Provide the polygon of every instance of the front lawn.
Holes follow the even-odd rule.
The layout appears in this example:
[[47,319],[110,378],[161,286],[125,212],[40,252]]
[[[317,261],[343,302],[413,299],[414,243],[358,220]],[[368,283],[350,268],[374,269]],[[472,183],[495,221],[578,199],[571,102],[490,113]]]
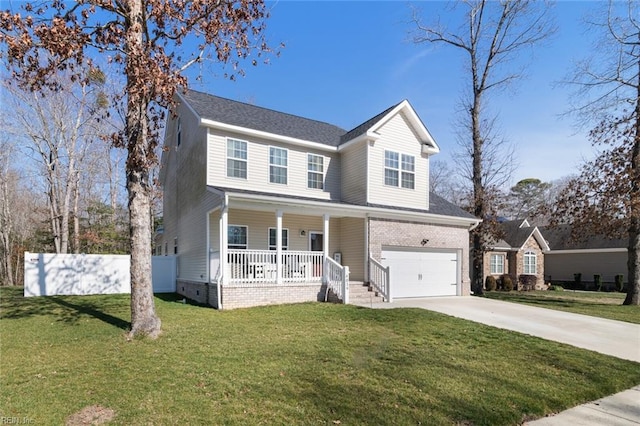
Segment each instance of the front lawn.
[[640,324],[640,306],[622,306],[626,294],[611,292],[590,292],[566,290],[562,291],[505,292],[499,291],[485,292],[486,297],[498,300],[521,303],[546,308],[559,310],[610,319]]
[[61,424],[101,417],[112,418],[112,424],[366,424],[437,424],[511,425],[618,392],[640,383],[639,364],[419,309],[373,310],[351,306],[315,303],[222,311],[180,303],[171,295],[155,299],[164,330],[158,341],[124,339],[129,317],[129,296],[106,296],[22,298],[19,289],[2,288],[0,292],[0,328],[1,356],[0,417],[26,419],[33,424]]

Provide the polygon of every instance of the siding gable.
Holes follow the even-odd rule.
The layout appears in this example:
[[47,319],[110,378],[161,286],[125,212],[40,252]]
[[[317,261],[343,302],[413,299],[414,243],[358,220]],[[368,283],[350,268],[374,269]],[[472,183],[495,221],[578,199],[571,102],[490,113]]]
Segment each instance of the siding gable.
[[[212,129],[207,130],[207,185],[259,191],[263,192],[284,193],[294,196],[300,196],[330,200],[340,200],[341,190],[341,171],[339,154],[266,140]],[[230,138],[247,142],[247,179],[227,177],[227,141]],[[271,147],[284,149],[288,151],[287,184],[271,183],[269,177],[269,151]],[[308,153],[323,157],[324,179],[324,189],[307,188]]]
[[[371,204],[390,205],[409,208],[428,209],[429,204],[428,195],[428,187],[429,159],[427,155],[422,153],[422,144],[417,134],[402,111],[388,120],[378,131],[380,138],[370,147],[368,161],[369,173],[369,192],[367,200]],[[407,155],[413,156],[415,160],[415,184],[414,189],[410,189],[385,185],[385,151],[391,151]]]

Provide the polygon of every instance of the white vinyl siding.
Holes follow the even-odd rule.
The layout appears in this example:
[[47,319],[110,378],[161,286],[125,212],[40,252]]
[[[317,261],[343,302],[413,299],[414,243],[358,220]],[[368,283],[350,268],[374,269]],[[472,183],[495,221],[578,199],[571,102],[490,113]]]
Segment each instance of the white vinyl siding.
[[524,264],[523,273],[529,275],[537,275],[537,257],[535,252],[531,251],[526,251],[524,254]]
[[[177,118],[169,121],[167,125],[165,144],[166,150],[162,152],[163,174],[163,208],[164,230],[162,247],[164,254],[170,255],[173,253],[174,237],[178,238],[177,270],[179,279],[197,282],[206,282],[207,262],[207,212],[213,209],[221,200],[206,188],[208,165],[207,129],[199,126],[199,120],[186,105],[179,103],[177,112],[180,119],[180,132],[181,144],[177,150]],[[222,139],[220,149],[220,174],[225,175],[226,149],[226,141]]]
[[492,254],[490,257],[490,273],[495,275],[504,274],[505,256],[501,254]]
[[235,178],[247,179],[247,142],[233,139],[227,139],[227,176]]
[[[248,250],[268,250],[269,246],[268,229],[276,227],[276,216],[275,212],[234,209],[229,209],[229,223],[244,225],[248,227],[247,233],[248,245]],[[309,250],[309,231],[316,231],[323,232],[323,219],[321,213],[317,215],[311,216],[285,213],[283,216],[283,229],[288,229],[288,244],[287,249],[297,251],[305,251]],[[330,221],[330,253],[333,253],[339,249],[339,242],[340,230],[339,223],[340,219],[333,217]],[[305,231],[303,236],[301,231]]]
[[307,177],[307,187],[313,189],[323,189],[324,185],[324,159],[322,156],[311,154],[307,154],[307,166],[308,170]]
[[342,173],[342,200],[346,202],[358,204],[365,204],[367,200],[367,145],[363,143],[353,147],[349,148],[341,153]]
[[[350,279],[354,281],[364,281],[364,271],[366,259],[365,254],[365,220],[360,218],[339,218],[340,225],[339,246],[339,250],[342,254],[342,264],[350,267]],[[336,238],[335,234],[329,237]],[[333,255],[333,251],[329,254]]]
[[[276,250],[277,246],[276,234],[277,230],[275,227],[268,229],[269,250]],[[289,230],[283,227],[282,232],[282,250],[288,250],[289,242]]]
[[[422,153],[421,142],[408,122],[400,112],[377,130],[380,135],[379,139],[369,147],[368,163],[369,173],[369,181],[368,192],[366,201],[372,204],[389,205],[427,210],[429,205],[428,189],[429,157]],[[397,183],[393,180],[397,173]]]
[[287,184],[288,156],[288,151],[282,148],[270,147],[269,150],[269,182],[279,184]]
[[[341,191],[341,171],[340,154],[284,144],[277,144],[273,142],[255,138],[246,138],[247,146],[247,179],[241,179],[227,176],[226,169],[227,154],[226,149],[227,138],[234,139],[241,139],[246,137],[233,133],[208,129],[207,185],[218,187],[241,189],[271,193],[287,194],[292,196],[309,197],[327,200],[339,200]],[[287,149],[287,183],[285,192],[283,192],[283,185],[270,183],[269,157],[271,147]],[[323,190],[307,188],[308,178],[308,157],[309,153],[317,155],[323,158],[324,175]]]

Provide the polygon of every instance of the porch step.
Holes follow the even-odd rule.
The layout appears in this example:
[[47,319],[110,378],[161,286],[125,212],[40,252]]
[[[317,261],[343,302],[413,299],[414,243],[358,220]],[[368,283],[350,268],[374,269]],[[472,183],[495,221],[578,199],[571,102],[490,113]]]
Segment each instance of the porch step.
[[376,303],[380,303],[384,301],[382,297],[368,285],[362,282],[354,281],[349,282],[349,300],[351,304]]

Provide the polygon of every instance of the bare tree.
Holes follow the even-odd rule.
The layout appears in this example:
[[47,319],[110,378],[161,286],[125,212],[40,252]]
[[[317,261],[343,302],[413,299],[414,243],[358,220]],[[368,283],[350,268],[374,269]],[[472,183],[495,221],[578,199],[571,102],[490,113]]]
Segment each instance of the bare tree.
[[61,90],[52,90],[44,86],[35,92],[21,88],[9,81],[5,81],[5,89],[8,93],[7,100],[11,107],[7,112],[12,124],[7,130],[13,134],[13,140],[21,143],[23,152],[35,161],[46,182],[46,191],[49,203],[49,219],[56,253],[65,253],[69,252],[70,234],[69,223],[73,223],[73,237],[71,246],[76,253],[79,248],[79,225],[78,221],[80,173],[81,168],[91,144],[101,140],[94,125],[100,112],[96,105],[96,98],[100,88],[100,74],[93,72],[94,77],[77,80],[68,75],[60,74],[54,77]]
[[[151,181],[150,170],[157,160],[155,151],[160,139],[159,130],[165,118],[165,111],[174,101],[176,90],[187,87],[185,69],[209,57],[217,63],[232,63],[231,77],[242,72],[239,61],[257,52],[257,57],[269,50],[264,34],[267,11],[263,1],[225,0],[216,1],[200,0],[168,2],[164,0],[132,0],[110,1],[87,0],[69,5],[61,1],[24,5],[24,14],[7,11],[0,14],[0,40],[7,48],[7,54],[14,78],[26,85],[38,87],[49,84],[48,76],[62,68],[75,72],[78,66],[88,62],[95,66],[99,63],[97,54],[118,66],[125,79],[123,96],[114,101],[122,103],[125,114],[125,128],[113,135],[114,144],[127,148],[126,178],[129,201],[131,260],[131,335],[145,335],[155,337],[161,332],[161,323],[155,311],[151,278]],[[252,64],[257,64],[257,58],[252,58]],[[41,57],[46,51],[48,59]],[[95,61],[89,57],[96,53]]]
[[464,21],[460,28],[450,29],[443,26],[438,22],[432,25],[424,24],[418,11],[414,9],[413,20],[414,25],[413,38],[414,43],[430,43],[443,44],[457,49],[465,55],[468,76],[466,94],[461,100],[462,124],[466,134],[464,141],[466,162],[464,168],[472,186],[472,214],[485,220],[472,234],[473,256],[473,290],[476,295],[482,293],[483,253],[496,231],[494,205],[494,200],[499,191],[499,184],[508,181],[508,168],[511,154],[500,149],[505,141],[496,134],[495,117],[488,111],[489,95],[506,87],[519,80],[522,74],[521,69],[515,69],[513,64],[521,55],[554,32],[555,28],[550,20],[548,3],[529,1],[506,1],[468,0],[454,4],[453,13],[459,8],[463,9]]
[[571,81],[578,89],[572,111],[580,124],[593,126],[589,136],[594,146],[600,150],[595,159],[584,163],[578,176],[571,180],[560,196],[556,207],[554,225],[565,219],[573,224],[574,238],[586,233],[604,234],[611,237],[628,238],[628,292],[623,304],[628,305],[640,305],[640,7],[637,2],[629,0],[625,2],[608,2],[606,13],[587,23],[590,29],[600,34],[596,51],[598,56],[580,63]]
[[[40,213],[44,213],[45,209],[41,208],[40,202],[44,200],[33,191],[24,175],[24,172],[15,165],[20,163],[18,152],[8,133],[1,131],[0,136],[0,285],[18,285],[22,282],[23,274],[23,255],[25,250],[39,249],[36,239],[36,232],[39,223],[43,223],[47,219]],[[6,119],[5,113],[2,119]]]

